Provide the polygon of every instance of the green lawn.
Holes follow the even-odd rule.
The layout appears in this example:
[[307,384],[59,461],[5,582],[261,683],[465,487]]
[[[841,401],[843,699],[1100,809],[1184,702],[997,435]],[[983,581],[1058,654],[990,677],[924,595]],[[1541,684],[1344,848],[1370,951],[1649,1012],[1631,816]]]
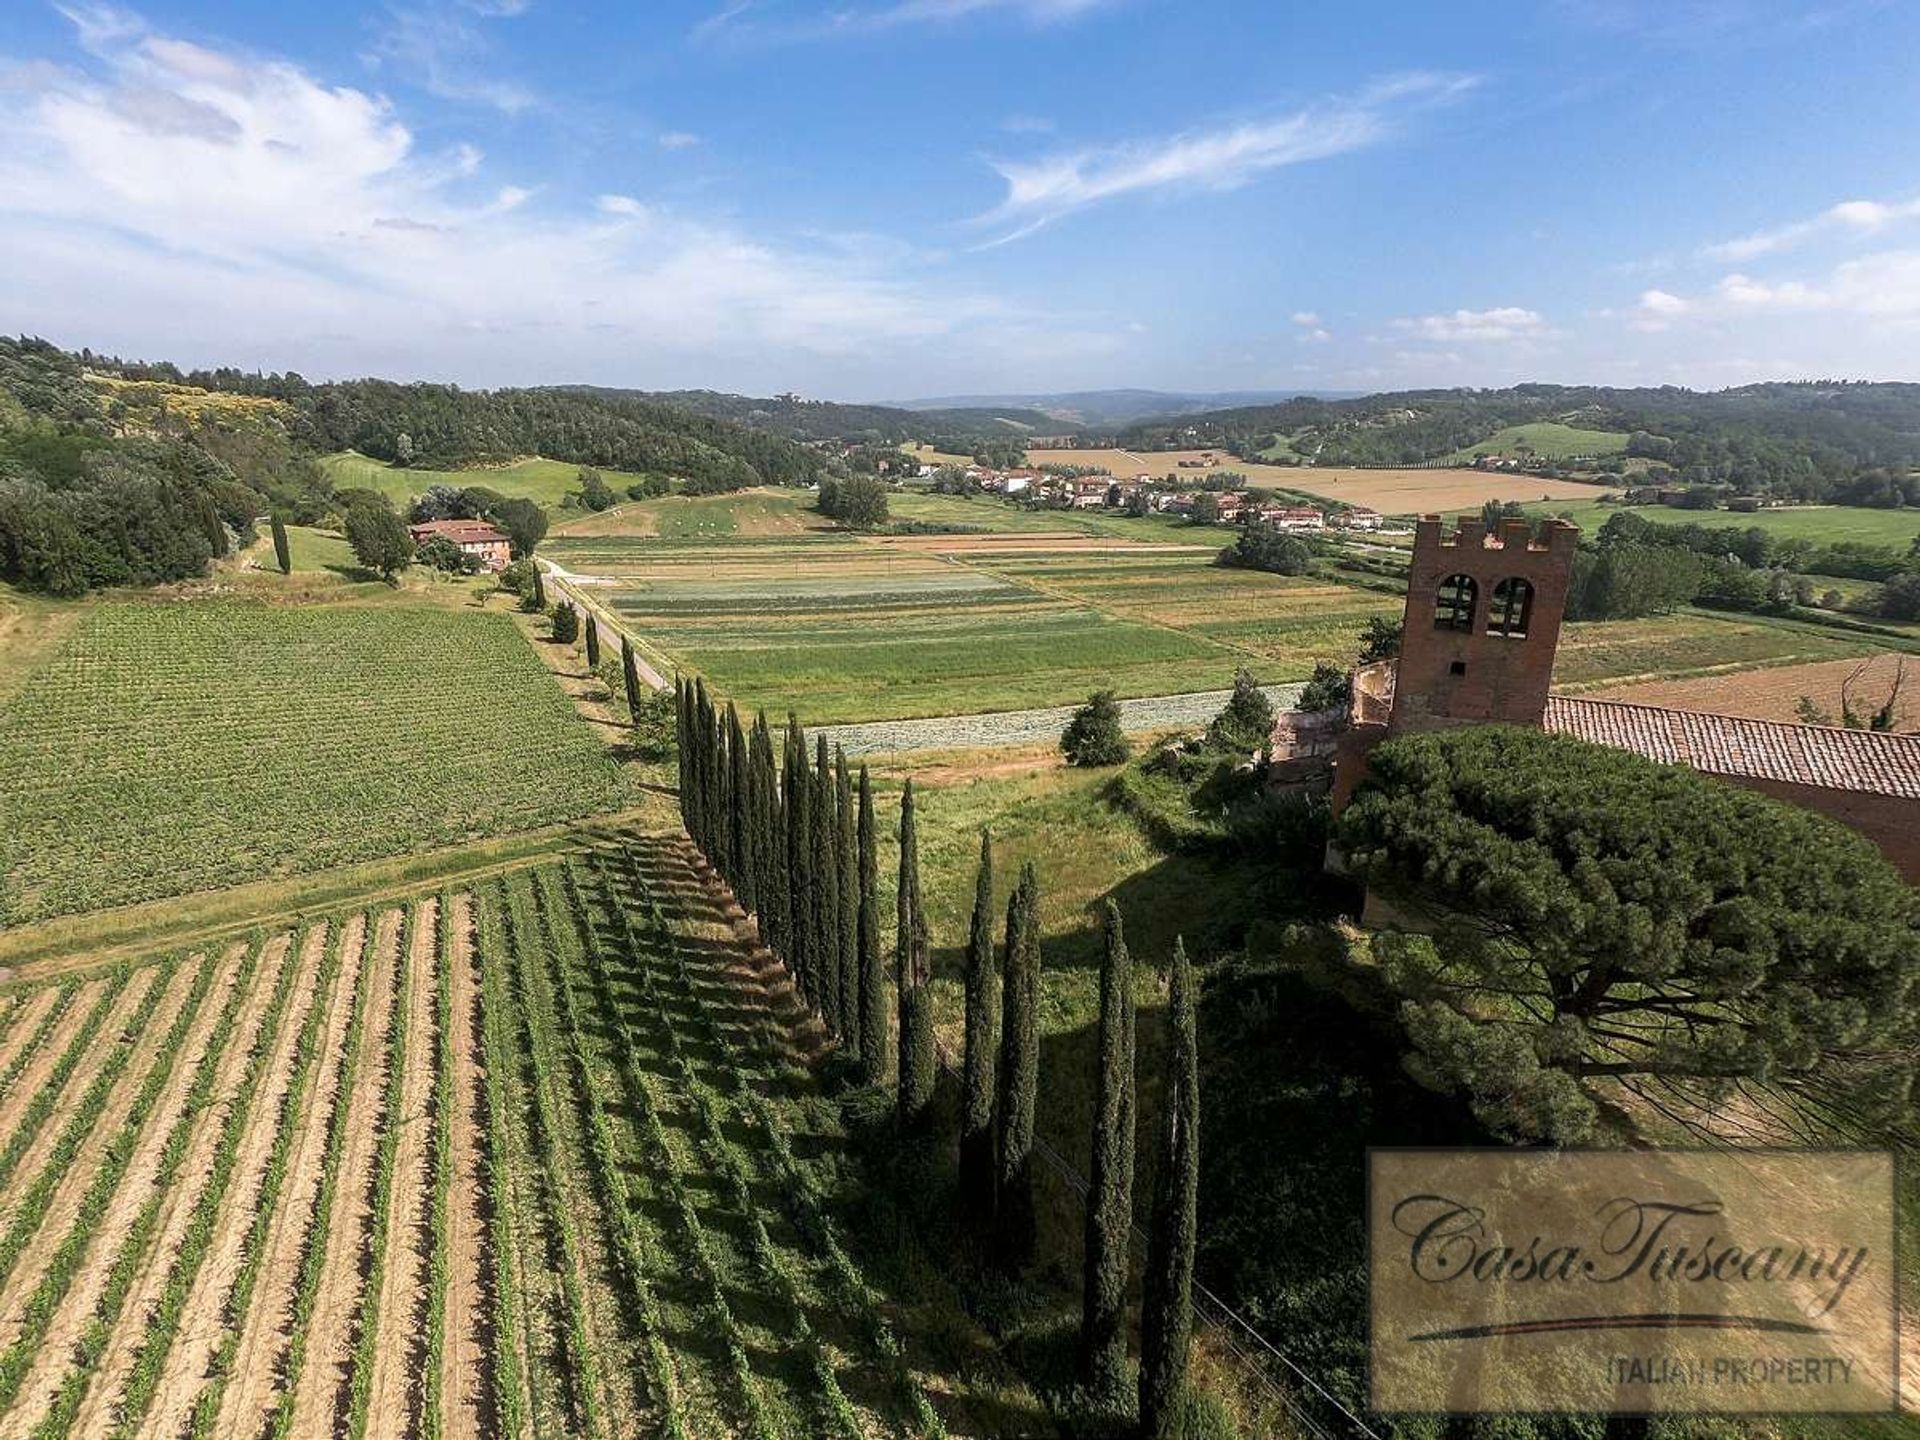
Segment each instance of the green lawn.
[[1577,457],[1617,455],[1626,451],[1628,433],[1581,428],[1558,422],[1533,422],[1503,428],[1478,444],[1455,451],[1439,463],[1452,464],[1470,464],[1476,457],[1493,454],[1514,456],[1525,447],[1538,457],[1548,460],[1564,460]]
[[199,600],[104,603],[89,610],[72,636],[0,708],[0,923],[13,923],[315,871],[567,820],[621,805],[629,792],[624,776],[507,616],[413,604],[293,606]]
[[1723,511],[1690,511],[1664,506],[1632,506],[1548,503],[1527,505],[1530,514],[1564,516],[1592,535],[1613,515],[1626,511],[1656,524],[1697,524],[1712,527],[1761,528],[1773,533],[1823,543],[1848,541],[1905,547],[1920,535],[1920,509],[1882,510],[1837,506],[1793,507],[1746,513]]
[[[510,498],[528,498],[548,509],[561,508],[570,492],[577,490],[580,465],[539,458],[524,460],[505,467],[455,471],[444,471],[413,468],[400,469],[350,450],[326,456],[321,462],[337,488],[365,488],[377,490],[402,508],[433,485],[484,486]],[[641,477],[603,469],[603,479],[618,493]]]

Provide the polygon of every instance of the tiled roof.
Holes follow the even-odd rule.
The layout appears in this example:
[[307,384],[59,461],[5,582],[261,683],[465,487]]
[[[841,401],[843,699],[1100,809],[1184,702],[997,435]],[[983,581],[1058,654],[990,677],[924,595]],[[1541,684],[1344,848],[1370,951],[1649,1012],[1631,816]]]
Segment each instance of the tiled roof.
[[1920,734],[1892,734],[1775,722],[1579,697],[1553,696],[1547,700],[1544,729],[1636,753],[1657,761],[1687,765],[1707,774],[1790,783],[1920,800]]
[[417,543],[433,537],[445,538],[456,544],[507,544],[508,537],[487,523],[475,520],[439,520],[412,525],[408,529]]

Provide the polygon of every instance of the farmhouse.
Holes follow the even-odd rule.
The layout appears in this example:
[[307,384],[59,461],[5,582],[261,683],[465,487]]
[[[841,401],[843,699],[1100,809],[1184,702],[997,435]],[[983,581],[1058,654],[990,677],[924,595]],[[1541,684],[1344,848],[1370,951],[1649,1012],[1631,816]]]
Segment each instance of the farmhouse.
[[1321,531],[1326,528],[1326,518],[1320,510],[1310,507],[1267,506],[1258,511],[1261,519],[1281,530],[1290,532]]
[[511,559],[509,538],[489,524],[476,520],[439,520],[409,526],[409,532],[415,544],[420,545],[437,538],[446,540],[455,545],[462,553],[476,556],[483,570],[493,572],[504,570]]
[[1379,530],[1383,519],[1378,511],[1367,507],[1355,506],[1342,511],[1334,512],[1330,518],[1333,525],[1339,528],[1370,531]]
[[1338,814],[1366,774],[1368,752],[1388,737],[1480,722],[1534,726],[1691,768],[1829,815],[1873,840],[1908,880],[1920,882],[1920,736],[1782,723],[1548,693],[1579,530],[1565,521],[1546,521],[1544,543],[1534,540],[1527,519],[1506,519],[1492,535],[1478,518],[1462,519],[1453,537],[1443,536],[1440,517],[1429,515],[1417,525],[1399,658],[1362,667],[1355,675],[1348,729],[1338,751],[1332,801]]

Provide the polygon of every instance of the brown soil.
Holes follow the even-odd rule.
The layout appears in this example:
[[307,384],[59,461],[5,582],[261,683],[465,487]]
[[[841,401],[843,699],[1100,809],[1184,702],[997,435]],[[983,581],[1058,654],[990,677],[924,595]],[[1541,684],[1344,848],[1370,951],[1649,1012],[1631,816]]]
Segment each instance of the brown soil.
[[0,1098],[0,1135],[11,1135],[19,1126],[34,1097],[41,1089],[75,1034],[79,1030],[106,987],[105,979],[97,979],[83,984],[64,1014],[45,1037],[6,1095]]
[[246,1237],[254,1221],[285,1098],[291,1088],[298,1036],[312,1007],[319,1002],[318,983],[328,934],[324,926],[315,926],[298,953],[293,995],[268,1054],[263,1080],[252,1100],[229,1190],[221,1199],[209,1248],[193,1284],[143,1432],[170,1437],[183,1432],[208,1375],[214,1351],[228,1332],[228,1298],[244,1261]]
[[[293,937],[283,934],[269,941],[230,1034],[216,1038],[225,1044],[215,1071],[212,1100],[193,1121],[193,1131],[174,1186],[163,1204],[158,1231],[125,1302],[87,1394],[76,1414],[71,1433],[86,1435],[107,1433],[113,1408],[125,1386],[135,1354],[146,1337],[148,1315],[160,1296],[173,1258],[208,1175],[221,1124],[233,1099],[248,1055],[257,1038],[282,965],[288,963]],[[214,1000],[205,1009],[216,1014],[220,1007]],[[52,1344],[42,1346],[42,1355],[56,1351]]]
[[[128,1112],[143,1085],[166,1030],[173,1024],[192,984],[194,965],[181,966],[154,1006],[127,1065],[108,1094],[107,1101],[55,1188],[37,1231],[16,1260],[5,1290],[0,1293],[0,1347],[11,1344],[25,1319],[20,1307],[41,1280],[49,1254],[66,1239],[86,1190],[92,1185],[108,1140],[119,1135]],[[42,1132],[41,1140],[15,1173],[15,1187],[23,1189],[38,1178],[45,1160],[44,1148],[52,1146],[66,1118],[56,1114]],[[145,989],[137,978],[123,997],[113,1027],[119,1026]],[[103,1055],[112,1047],[104,1043],[100,1048]]]
[[128,1232],[137,1213],[152,1198],[163,1144],[183,1109],[192,1075],[211,1046],[226,1037],[213,1033],[223,997],[230,991],[245,951],[237,944],[224,952],[207,998],[191,1026],[167,1082],[137,1141],[137,1150],[97,1232],[109,1242],[92,1246],[54,1317],[8,1421],[19,1424],[23,1433],[39,1421],[69,1364],[73,1343],[93,1313],[117,1249],[113,1241]]
[[423,1394],[429,1259],[433,1244],[431,1203],[433,1178],[430,1145],[434,1116],[435,1024],[435,986],[438,903],[429,899],[419,906],[408,970],[406,1067],[401,1083],[387,1247],[378,1314],[383,1335],[372,1366],[367,1434],[377,1436],[403,1436],[411,1432]]
[[368,995],[368,1021],[364,1028],[334,1206],[324,1244],[325,1264],[307,1334],[307,1357],[293,1397],[292,1434],[321,1437],[335,1432],[342,1392],[350,1378],[354,1322],[364,1289],[366,1233],[371,1220],[371,1195],[389,1043],[401,912],[393,909],[378,920],[372,962],[377,966]]
[[26,997],[18,1008],[4,1037],[0,1037],[0,1070],[11,1064],[32,1035],[37,1031],[41,1022],[57,1000],[57,989],[50,985]]
[[[1861,659],[1844,659],[1673,680],[1641,682],[1587,692],[1590,697],[1773,721],[1796,722],[1798,699],[1806,695],[1837,720],[1842,707],[1841,688],[1863,667]],[[1851,692],[1854,708],[1871,712],[1884,704],[1891,692],[1902,657],[1883,652],[1870,658]],[[1896,728],[1905,732],[1920,727],[1920,661],[1906,665],[1906,683],[1896,709]]]
[[311,1097],[295,1122],[301,1131],[291,1152],[277,1212],[265,1238],[266,1253],[253,1305],[243,1324],[236,1350],[234,1372],[214,1433],[249,1438],[257,1433],[280,1387],[278,1373],[286,1348],[300,1259],[320,1184],[328,1118],[338,1091],[345,1050],[344,1041],[365,952],[366,924],[358,915],[346,925],[341,968],[320,1040],[318,1073]]
[[491,1287],[492,1262],[486,1251],[490,1209],[483,1176],[483,1138],[486,1121],[486,1098],[480,1060],[479,976],[473,949],[473,897],[462,893],[452,903],[450,1044],[453,1070],[452,1120],[449,1138],[452,1180],[445,1237],[448,1282],[441,1375],[446,1434],[473,1438],[496,1433],[497,1423],[490,1402],[490,1368],[493,1349]]

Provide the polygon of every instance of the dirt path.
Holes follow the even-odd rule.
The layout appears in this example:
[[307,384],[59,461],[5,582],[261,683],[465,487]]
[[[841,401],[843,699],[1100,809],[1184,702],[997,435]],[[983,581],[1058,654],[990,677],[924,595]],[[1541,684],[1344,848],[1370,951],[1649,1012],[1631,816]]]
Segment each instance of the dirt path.
[[62,1377],[69,1367],[74,1343],[88,1323],[108,1279],[119,1238],[125,1236],[139,1211],[154,1194],[165,1140],[183,1112],[193,1075],[210,1049],[227,1038],[215,1029],[224,997],[231,992],[246,952],[238,943],[223,953],[206,999],[192,1023],[167,1082],[137,1141],[137,1150],[103,1218],[99,1232],[108,1242],[93,1245],[51,1322],[15,1406],[0,1431],[6,1437],[29,1432],[51,1404]]
[[43,1086],[76,1032],[80,1030],[109,982],[102,978],[84,982],[70,1004],[41,1041],[37,1050],[29,1059],[9,1091],[0,1100],[0,1136],[11,1135],[17,1130],[26,1111]]
[[497,1433],[489,1380],[492,1350],[490,1271],[485,1254],[489,1209],[485,1191],[483,1137],[487,1104],[480,1062],[479,978],[473,941],[473,897],[462,893],[451,902],[451,1046],[454,1085],[449,1139],[452,1181],[445,1237],[448,1283],[445,1311],[446,1328],[440,1378],[447,1435],[476,1438]]
[[[85,1093],[112,1058],[122,1039],[131,1032],[137,1046],[142,1035],[163,1033],[167,1022],[164,1018],[151,1031],[140,1028],[153,1025],[152,1018],[141,1014],[142,1007],[157,998],[152,990],[159,973],[159,966],[148,966],[133,975],[114,1002],[88,1050],[83,1053],[63,1086],[61,1103],[57,1104],[24,1152],[4,1187],[0,1187],[0,1217],[10,1213],[19,1195],[33,1183],[64,1128],[72,1102]],[[127,1074],[139,1068],[137,1062],[124,1071],[114,1088],[130,1097],[135,1086],[128,1084]],[[186,993],[177,986],[171,987],[179,997]],[[93,1139],[101,1133],[97,1127]]]
[[300,1260],[320,1182],[327,1126],[344,1061],[344,1043],[365,951],[366,924],[356,915],[345,927],[340,971],[320,1040],[318,1074],[309,1100],[295,1122],[300,1132],[289,1158],[278,1210],[265,1238],[266,1253],[253,1305],[244,1320],[235,1355],[234,1373],[213,1433],[248,1440],[257,1433],[279,1388],[278,1369],[286,1348]]
[[[48,1258],[65,1240],[109,1141],[118,1137],[159,1049],[192,987],[198,961],[181,964],[147,1016],[127,1065],[111,1087],[105,1104],[54,1189],[36,1233],[17,1258],[4,1291],[0,1291],[0,1349],[12,1343],[26,1320],[22,1307],[42,1278]],[[119,1016],[110,1022],[108,1036],[124,1027],[129,1008],[143,998],[144,991],[136,982],[122,999]],[[45,1158],[43,1154],[22,1166],[14,1179],[23,1190],[37,1178]],[[63,1125],[59,1117],[42,1131],[45,1147],[51,1147]],[[0,1207],[0,1216],[11,1208],[11,1199]],[[101,1051],[111,1048],[104,1036]]]
[[438,904],[430,899],[419,906],[408,966],[406,1067],[401,1083],[387,1247],[378,1312],[382,1331],[393,1339],[383,1339],[376,1349],[370,1379],[369,1435],[400,1437],[413,1432],[416,1396],[423,1398],[428,1260],[435,1237],[431,1234],[433,1086],[436,1049],[435,1012]]
[[319,1000],[318,985],[328,934],[325,926],[316,926],[307,936],[297,956],[293,996],[269,1050],[262,1083],[249,1111],[230,1187],[219,1203],[208,1251],[193,1282],[178,1330],[163,1362],[161,1382],[139,1434],[146,1437],[172,1437],[183,1432],[209,1372],[214,1351],[227,1331],[226,1301],[245,1258],[244,1246],[259,1200],[285,1097],[291,1088],[298,1039],[308,1013]]
[[125,1387],[133,1360],[146,1338],[148,1315],[160,1298],[174,1256],[208,1176],[221,1127],[249,1055],[257,1040],[281,970],[291,960],[292,935],[283,933],[268,941],[253,981],[216,1068],[212,1100],[195,1119],[192,1137],[179,1170],[179,1180],[163,1206],[157,1237],[150,1248],[109,1339],[86,1396],[75,1415],[72,1434],[106,1434],[112,1409]]
[[307,1357],[294,1394],[290,1434],[321,1437],[335,1432],[337,1402],[351,1370],[353,1327],[364,1285],[364,1240],[371,1217],[371,1192],[389,1044],[402,912],[395,909],[379,917],[370,962],[377,966],[367,998],[369,1013],[362,1035],[363,1051],[358,1061],[333,1214],[324,1241],[325,1266],[309,1324]]
[[38,1028],[48,1012],[56,1002],[58,993],[57,987],[49,985],[25,998],[16,1010],[4,1038],[0,1038],[0,1072],[9,1066]]

